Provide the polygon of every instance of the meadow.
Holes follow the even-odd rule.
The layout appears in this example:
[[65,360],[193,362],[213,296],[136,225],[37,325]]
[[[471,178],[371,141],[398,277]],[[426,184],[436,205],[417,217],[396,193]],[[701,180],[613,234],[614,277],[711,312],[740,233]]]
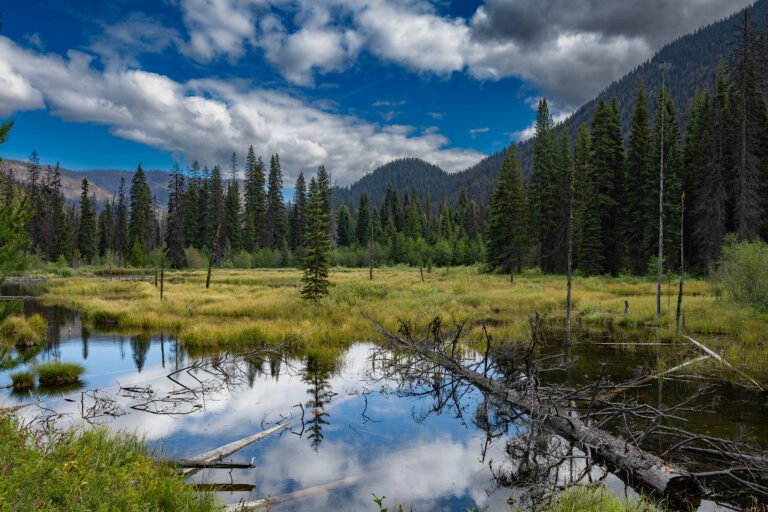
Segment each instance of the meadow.
[[[566,277],[529,272],[513,277],[483,273],[479,267],[436,268],[422,273],[417,267],[376,268],[370,281],[367,269],[332,268],[330,296],[315,304],[300,299],[301,272],[294,269],[215,270],[210,289],[206,289],[204,271],[171,271],[165,273],[164,300],[152,281],[125,281],[90,274],[50,280],[44,302],[79,310],[88,324],[141,330],[164,331],[177,335],[189,347],[231,348],[283,343],[295,348],[310,347],[326,349],[343,348],[356,341],[379,339],[374,322],[395,330],[399,320],[408,320],[422,326],[438,315],[447,327],[466,322],[466,341],[483,341],[482,324],[486,325],[498,344],[524,340],[529,332],[528,316],[538,312],[552,326],[564,326]],[[607,277],[573,278],[573,329],[605,331],[615,338],[631,336],[672,343],[688,343],[675,333],[676,282],[665,282],[661,319],[655,320],[655,281],[627,276],[614,278]],[[687,279],[683,298],[684,333],[707,344],[737,367],[767,382],[768,352],[768,314],[731,301],[715,281]],[[715,363],[705,362],[699,365],[702,372]],[[625,315],[625,300],[630,307]]]

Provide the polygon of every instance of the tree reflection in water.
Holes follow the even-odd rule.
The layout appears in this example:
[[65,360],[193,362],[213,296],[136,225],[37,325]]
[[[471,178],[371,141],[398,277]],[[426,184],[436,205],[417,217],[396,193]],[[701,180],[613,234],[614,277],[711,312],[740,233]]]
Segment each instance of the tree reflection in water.
[[335,368],[335,361],[324,356],[317,351],[309,350],[307,354],[307,362],[302,374],[302,381],[310,386],[306,391],[310,397],[305,404],[305,409],[311,413],[309,419],[305,421],[305,427],[309,432],[308,436],[312,449],[317,452],[324,437],[323,428],[331,423],[327,420],[330,416],[326,409],[335,395],[330,384],[330,380]]

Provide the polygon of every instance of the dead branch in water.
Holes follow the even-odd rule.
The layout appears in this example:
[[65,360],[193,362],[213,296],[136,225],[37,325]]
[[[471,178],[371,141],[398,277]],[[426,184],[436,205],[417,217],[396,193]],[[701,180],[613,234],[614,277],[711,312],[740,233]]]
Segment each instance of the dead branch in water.
[[[540,338],[539,318],[531,317],[531,341],[507,354],[498,354],[494,371],[488,371],[485,357],[464,357],[460,342],[461,325],[452,337],[444,336],[438,317],[419,333],[408,322],[401,322],[397,334],[376,323],[378,330],[386,336],[394,355],[392,365],[405,383],[422,385],[423,394],[432,393],[438,406],[447,403],[460,382],[468,383],[483,393],[505,403],[514,411],[518,411],[526,418],[518,424],[518,431],[527,435],[517,435],[507,448],[518,462],[514,481],[519,482],[526,475],[552,473],[554,469],[581,457],[588,474],[592,474],[593,461],[603,464],[631,485],[678,506],[697,506],[702,497],[725,499],[738,504],[753,497],[765,502],[768,498],[768,457],[749,443],[701,436],[671,425],[685,421],[680,415],[681,411],[696,410],[695,403],[703,394],[703,389],[675,406],[655,406],[630,400],[618,401],[612,400],[618,393],[646,383],[635,381],[617,387],[601,380],[578,390],[542,385],[539,379],[541,372],[551,369],[541,367],[542,359],[535,359],[534,352]],[[708,450],[714,470],[705,471],[689,469],[691,458],[685,455],[699,448]],[[703,359],[697,358],[655,376],[645,377],[642,381],[664,376]],[[578,447],[576,455],[568,446]],[[551,435],[542,438],[543,430]]]

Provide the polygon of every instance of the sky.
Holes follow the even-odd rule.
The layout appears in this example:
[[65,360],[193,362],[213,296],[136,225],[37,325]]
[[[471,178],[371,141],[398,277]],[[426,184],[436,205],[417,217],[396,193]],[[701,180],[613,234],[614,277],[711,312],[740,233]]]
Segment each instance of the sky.
[[140,161],[148,169],[169,169],[176,162],[227,166],[233,151],[242,162],[250,144],[264,158],[279,152],[287,185],[299,174],[325,164],[337,184],[347,185],[386,162],[401,157],[420,157],[452,172],[462,170],[512,142],[530,136],[537,100],[547,97],[557,122],[674,39],[752,3],[746,0],[312,0],[75,0],[62,2],[29,0],[0,2],[3,26],[0,35],[0,119],[16,121],[0,156],[25,160],[34,148],[45,164],[58,161],[68,169],[133,169]]

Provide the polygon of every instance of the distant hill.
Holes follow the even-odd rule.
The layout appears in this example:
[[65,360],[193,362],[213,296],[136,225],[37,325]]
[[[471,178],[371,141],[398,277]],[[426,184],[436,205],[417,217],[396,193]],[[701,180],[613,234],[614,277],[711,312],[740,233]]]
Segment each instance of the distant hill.
[[[574,139],[582,123],[589,124],[600,98],[609,100],[615,96],[618,100],[623,133],[628,133],[631,114],[638,87],[643,83],[650,98],[651,115],[655,112],[655,101],[661,87],[662,73],[660,64],[669,63],[665,79],[678,112],[681,129],[685,126],[689,104],[697,91],[710,88],[714,83],[717,66],[721,60],[727,59],[731,41],[736,29],[736,22],[740,12],[680,38],[662,48],[654,57],[620,79],[610,84],[598,96],[581,107],[562,124]],[[415,159],[399,160],[378,168],[348,188],[336,188],[335,203],[357,205],[361,191],[366,191],[375,204],[382,197],[390,181],[402,191],[414,188],[421,194],[431,193],[433,204],[438,205],[442,200],[455,201],[462,188],[466,188],[471,198],[485,205],[495,185],[503,157],[503,151],[487,157],[465,171],[449,174],[429,163]],[[532,167],[533,143],[529,141],[520,144],[520,154],[525,175],[529,175]],[[763,26],[768,14],[768,0],[759,0],[751,8],[753,19],[758,26]]]
[[[81,190],[81,184],[83,177],[88,179],[90,192],[96,196],[97,201],[102,202],[113,197],[117,192],[122,177],[126,182],[126,196],[130,188],[130,183],[133,172],[118,170],[99,170],[77,171],[61,168],[62,189],[66,200],[79,201]],[[150,170],[145,172],[149,186],[157,200],[159,207],[164,208],[167,203],[168,197],[167,187],[169,174],[164,171]],[[3,159],[0,168],[4,173],[13,172],[15,178],[21,181],[27,181],[27,163],[17,160]],[[44,170],[48,165],[42,165]]]

